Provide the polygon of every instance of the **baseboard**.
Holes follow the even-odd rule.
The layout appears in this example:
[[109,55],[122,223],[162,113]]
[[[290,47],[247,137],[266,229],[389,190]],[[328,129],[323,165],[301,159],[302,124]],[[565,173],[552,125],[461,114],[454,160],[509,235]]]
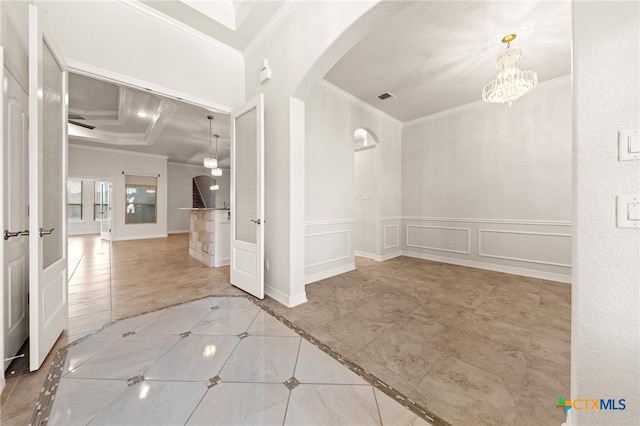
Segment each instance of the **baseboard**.
[[188,229],[184,230],[180,230],[168,231],[168,234],[179,234],[188,233],[191,231]]
[[398,251],[381,255],[373,253],[359,251],[355,251],[354,254],[355,256],[367,258],[377,261],[384,261],[392,259],[403,255],[403,251]]
[[214,267],[218,268],[216,267],[226,266],[230,265],[230,258],[225,258],[218,260],[216,259]]
[[112,238],[112,241],[120,241],[133,240],[148,239],[163,238],[167,238],[169,234],[156,234],[154,235],[135,236],[125,237]]
[[362,257],[367,258],[374,260],[380,260],[378,255],[374,253],[366,252],[355,250],[354,252],[354,256]]
[[395,252],[387,253],[380,256],[380,261],[384,261],[392,259],[403,255],[403,252],[401,251],[397,251]]
[[290,296],[283,292],[265,283],[265,294],[285,306],[291,308],[307,302],[306,291],[293,296]]
[[91,235],[97,235],[101,233],[98,231],[94,232],[80,231],[69,231],[67,234],[67,235],[72,236]]
[[311,274],[305,275],[305,285],[328,278],[337,275],[352,271],[356,269],[354,261],[349,263],[349,264],[336,267]]
[[530,277],[566,283],[571,283],[571,275],[553,273],[523,268],[492,264],[488,263],[455,258],[408,251],[401,252],[405,256],[427,260],[481,269]]

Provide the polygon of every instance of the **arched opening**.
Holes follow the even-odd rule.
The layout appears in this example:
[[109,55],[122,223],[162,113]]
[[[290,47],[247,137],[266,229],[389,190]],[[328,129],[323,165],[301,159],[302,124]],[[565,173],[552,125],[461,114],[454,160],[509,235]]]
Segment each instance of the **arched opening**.
[[368,149],[375,148],[375,144],[379,143],[377,136],[371,130],[364,128],[359,128],[354,131],[354,149],[356,152]]
[[216,196],[220,188],[216,180],[212,176],[200,175],[192,178],[192,208],[216,208]]

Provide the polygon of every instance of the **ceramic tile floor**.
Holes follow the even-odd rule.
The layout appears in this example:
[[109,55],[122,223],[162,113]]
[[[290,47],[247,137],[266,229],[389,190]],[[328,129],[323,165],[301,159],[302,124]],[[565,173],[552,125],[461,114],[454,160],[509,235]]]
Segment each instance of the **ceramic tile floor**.
[[400,257],[383,262],[356,257],[356,270],[306,286],[308,303],[289,309],[268,298],[264,304],[436,415],[453,425],[558,425],[567,420],[561,411],[553,408],[558,396],[570,394],[571,285],[567,284],[404,257]]
[[[268,298],[262,303],[452,424],[461,425],[558,425],[566,419],[553,405],[559,395],[569,395],[570,370],[571,288],[566,284],[402,257],[381,263],[356,257],[357,270],[306,286],[309,303],[289,309]],[[55,345],[58,349],[111,321],[211,295],[240,295],[244,294],[228,284],[228,268],[207,269],[187,255],[188,235],[178,234],[162,239],[102,243],[96,236],[70,237],[70,326]],[[38,372],[10,377],[1,396],[1,425],[28,424],[48,369],[42,367]],[[94,303],[95,310],[83,310],[85,301]],[[51,364],[51,355],[44,365]]]
[[178,425],[308,425],[329,424],[333,425],[428,424],[375,387],[244,297],[211,297],[116,322],[68,348],[67,353],[48,418],[48,425],[90,424],[95,425]]

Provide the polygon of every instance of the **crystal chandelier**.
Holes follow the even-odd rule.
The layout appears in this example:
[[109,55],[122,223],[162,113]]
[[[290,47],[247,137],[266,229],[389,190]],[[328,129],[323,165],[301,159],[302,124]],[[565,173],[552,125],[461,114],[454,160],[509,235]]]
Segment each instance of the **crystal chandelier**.
[[502,39],[502,43],[507,43],[507,49],[497,56],[497,67],[499,71],[497,78],[484,86],[482,95],[484,102],[495,103],[507,103],[511,105],[513,101],[533,90],[537,83],[537,74],[532,71],[522,71],[517,67],[522,58],[522,50],[518,48],[510,48],[510,42],[516,38],[516,34],[509,34]]
[[211,115],[206,116],[209,120],[209,125],[210,129],[209,134],[209,156],[204,158],[204,167],[208,168],[213,169],[217,167],[217,154],[215,159],[214,157],[213,159],[212,150],[212,122],[214,117]]

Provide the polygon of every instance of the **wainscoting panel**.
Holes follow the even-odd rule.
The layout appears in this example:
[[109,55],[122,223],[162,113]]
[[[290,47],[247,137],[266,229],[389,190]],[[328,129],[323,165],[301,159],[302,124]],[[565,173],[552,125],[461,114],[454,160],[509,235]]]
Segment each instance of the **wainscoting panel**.
[[341,230],[339,231],[331,231],[307,235],[305,236],[307,243],[305,253],[305,263],[306,267],[310,268],[350,258],[351,248],[351,234],[350,230]]
[[388,249],[399,249],[400,245],[400,227],[397,223],[393,225],[387,225],[383,226],[383,249],[387,250]]
[[427,249],[454,253],[469,254],[470,250],[470,228],[464,228],[441,226],[415,225],[406,225],[406,246],[414,248]]
[[401,247],[403,255],[491,270],[565,282],[571,282],[571,221],[533,220],[452,218],[404,216],[401,222]]
[[487,229],[478,229],[478,256],[543,264],[556,266],[571,267],[571,234],[550,233]]
[[354,222],[351,218],[342,220],[307,222],[305,238],[305,283],[307,284],[355,269],[353,250],[353,230]]

